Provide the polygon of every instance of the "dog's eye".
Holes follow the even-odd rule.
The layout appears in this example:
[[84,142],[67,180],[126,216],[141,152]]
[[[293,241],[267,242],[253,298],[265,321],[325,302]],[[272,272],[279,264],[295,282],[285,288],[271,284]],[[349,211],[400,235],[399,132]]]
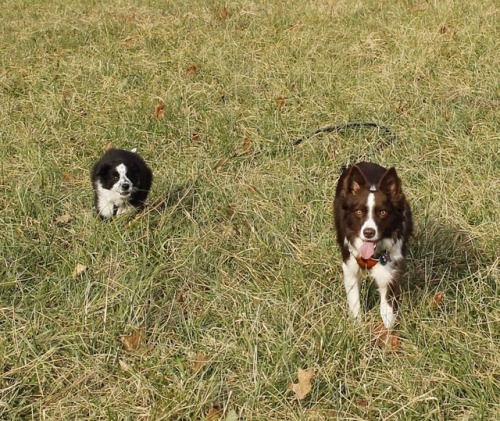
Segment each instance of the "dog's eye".
[[379,217],[383,217],[382,218],[387,216],[388,214],[389,213],[385,210],[380,210],[379,213]]
[[355,211],[355,215],[358,216],[363,216],[363,211],[359,209],[356,209]]
[[114,179],[118,179],[119,177],[119,176],[118,172],[114,171],[112,174],[112,175]]

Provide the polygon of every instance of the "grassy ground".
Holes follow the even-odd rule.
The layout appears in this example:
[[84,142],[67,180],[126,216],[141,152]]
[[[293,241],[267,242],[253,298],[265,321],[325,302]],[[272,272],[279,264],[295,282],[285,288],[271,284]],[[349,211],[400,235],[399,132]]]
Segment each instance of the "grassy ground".
[[[213,1],[6,1],[2,3],[0,43],[0,225],[0,419],[299,420],[348,419],[476,420],[500,418],[500,315],[498,270],[500,165],[499,158],[498,9],[493,0],[451,1],[236,1],[229,4]],[[356,328],[348,321],[330,207],[339,167],[354,157],[397,166],[416,219],[398,331],[401,341],[394,349],[374,346],[369,327],[378,320],[377,292],[368,282],[364,288],[365,324]],[[137,148],[155,172],[150,203],[166,202],[165,208],[152,208],[136,218],[103,223],[93,215],[89,169],[108,146]],[[377,132],[366,131],[316,137],[292,151],[287,145],[299,136],[324,125],[350,120],[375,120],[390,126],[400,137],[392,147],[375,150],[382,138]],[[311,393],[298,401],[288,387],[302,367],[315,369]]]

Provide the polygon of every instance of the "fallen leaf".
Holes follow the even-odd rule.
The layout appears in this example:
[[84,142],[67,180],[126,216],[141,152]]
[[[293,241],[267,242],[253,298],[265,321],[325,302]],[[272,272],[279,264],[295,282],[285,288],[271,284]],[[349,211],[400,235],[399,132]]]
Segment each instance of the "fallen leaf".
[[186,70],[186,76],[191,78],[195,76],[197,71],[197,69],[196,65],[192,64],[194,65],[189,66]]
[[70,173],[66,172],[65,171],[62,175],[65,181],[72,181],[73,179],[72,175]]
[[176,300],[179,304],[183,304],[185,303],[185,299],[184,295],[182,291],[178,291],[176,294],[175,298]]
[[247,189],[250,193],[254,194],[258,193],[258,191],[256,187],[252,185],[248,184],[250,185],[247,185]]
[[215,165],[213,168],[213,170],[216,170],[224,165],[228,160],[228,158],[221,158]]
[[129,36],[130,37],[125,38],[125,44],[126,48],[133,48],[135,46],[136,42],[134,38]]
[[433,309],[437,309],[442,307],[444,303],[444,293],[442,292],[437,292],[434,296],[431,305]]
[[165,115],[165,104],[161,99],[157,105],[156,104],[155,110],[153,114],[154,117],[158,119],[162,119]]
[[452,38],[455,37],[456,33],[456,32],[453,27],[452,27],[448,25],[444,25],[439,29],[439,33],[442,35],[446,35],[452,37]]
[[194,374],[201,370],[207,363],[207,356],[200,352],[195,355],[195,356],[190,365],[190,370],[191,374]]
[[309,369],[303,370],[299,368],[298,371],[298,384],[292,383],[290,386],[290,388],[295,394],[296,399],[301,400],[305,398],[309,394],[312,389],[311,379],[313,378],[315,374],[314,369]]
[[207,413],[206,418],[205,416],[205,421],[217,421],[221,419],[222,413],[221,409],[217,406],[212,406]]
[[277,96],[279,97],[275,98],[275,101],[279,108],[283,107],[286,103],[286,98],[283,96]]
[[401,347],[401,340],[397,334],[395,333],[394,333],[390,335],[389,340],[387,346],[387,352],[392,353],[397,352]]
[[380,346],[378,347],[384,346],[387,342],[388,337],[389,333],[388,329],[384,326],[383,322],[379,321],[379,322],[374,323],[372,327],[372,341],[374,346]]
[[192,132],[191,134],[191,138],[194,143],[199,143],[200,141],[200,134],[197,132]]
[[253,143],[251,139],[249,138],[245,138],[242,145],[242,150],[243,154],[252,154],[253,152]]
[[62,95],[62,101],[64,106],[68,106],[69,100],[69,92],[67,90],[63,90]]
[[66,224],[70,222],[72,218],[72,216],[68,214],[63,214],[65,215],[61,215],[57,217],[56,216],[55,222],[61,224]]
[[235,236],[239,235],[239,232],[232,224],[225,221],[224,221],[221,223],[222,233],[226,238]]
[[373,325],[372,330],[372,342],[374,346],[381,347],[385,347],[388,353],[393,353],[397,351],[401,348],[401,340],[396,332],[391,332],[384,326],[383,322],[378,322]]
[[122,370],[125,371],[130,371],[130,366],[124,361],[120,359],[119,361],[119,365]]
[[228,217],[232,217],[234,215],[236,207],[234,204],[229,204],[225,211],[225,212]]
[[365,410],[368,406],[368,402],[367,400],[362,398],[358,398],[357,400],[356,398],[356,403],[358,407],[359,407],[363,410]]
[[72,273],[72,277],[75,278],[82,274],[87,270],[87,266],[86,266],[82,264],[77,264],[74,269]]
[[126,351],[133,351],[137,350],[140,346],[144,338],[145,334],[144,328],[142,325],[139,330],[134,331],[128,336],[124,335],[120,336],[120,340],[123,346]]
[[224,7],[220,12],[220,17],[222,20],[226,20],[228,18],[229,14],[227,7]]
[[103,147],[103,150],[106,151],[112,148],[113,146],[111,142],[106,143]]

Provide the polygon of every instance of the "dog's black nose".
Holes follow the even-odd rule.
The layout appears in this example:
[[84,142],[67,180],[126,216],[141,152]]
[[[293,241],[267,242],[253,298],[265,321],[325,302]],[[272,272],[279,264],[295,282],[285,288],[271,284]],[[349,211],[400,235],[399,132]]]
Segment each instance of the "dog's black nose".
[[124,190],[128,190],[130,187],[131,186],[127,183],[123,183],[122,185],[122,189]]
[[363,231],[363,235],[368,239],[370,239],[374,237],[376,230],[372,228],[365,228]]

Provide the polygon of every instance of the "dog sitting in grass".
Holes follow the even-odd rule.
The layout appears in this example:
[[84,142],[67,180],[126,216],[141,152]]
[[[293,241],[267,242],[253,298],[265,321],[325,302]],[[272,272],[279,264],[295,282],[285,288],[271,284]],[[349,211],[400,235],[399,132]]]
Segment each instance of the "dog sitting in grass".
[[91,173],[91,179],[94,191],[95,208],[99,216],[103,219],[107,219],[114,216],[136,211],[143,208],[151,186],[153,177],[152,172],[143,159],[137,154],[135,149],[129,151],[118,149],[109,149],[94,166]]

